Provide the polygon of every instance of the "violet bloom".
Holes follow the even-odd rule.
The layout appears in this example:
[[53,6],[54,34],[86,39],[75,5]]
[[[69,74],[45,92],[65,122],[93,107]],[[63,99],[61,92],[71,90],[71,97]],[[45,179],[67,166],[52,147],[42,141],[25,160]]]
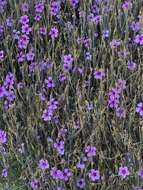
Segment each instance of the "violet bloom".
[[67,133],[67,129],[66,128],[62,128],[60,129],[59,130],[58,135],[62,137],[66,137],[65,136]]
[[129,176],[130,173],[127,167],[125,165],[124,167],[122,166],[120,167],[119,168],[118,175],[124,179],[125,178],[128,176]]
[[50,10],[50,14],[53,16],[56,16],[59,12],[60,9],[59,2],[53,1],[51,4]]
[[66,190],[62,187],[57,187],[57,190]]
[[141,103],[138,103],[136,108],[136,112],[139,113],[140,116],[143,116],[143,102],[139,102]]
[[4,51],[2,49],[0,52],[0,61],[3,61],[4,59]]
[[40,14],[36,14],[36,16],[34,18],[35,21],[39,22],[41,20],[42,16]]
[[15,80],[15,76],[11,73],[9,72],[6,76],[4,83],[4,87],[7,88],[11,88],[14,84]]
[[76,6],[79,2],[79,0],[70,0],[70,4],[74,7],[76,7]]
[[42,13],[44,10],[44,4],[40,2],[36,4],[35,7],[35,12],[38,13]]
[[134,71],[136,69],[137,65],[136,63],[132,61],[128,61],[127,66],[127,67],[130,71]]
[[102,33],[102,35],[104,39],[109,37],[109,30],[105,29],[104,29]]
[[105,75],[104,71],[101,69],[97,70],[95,70],[94,73],[94,78],[98,80],[102,80]]
[[134,41],[136,44],[143,45],[143,34],[138,34],[137,36],[136,34]]
[[5,88],[2,86],[0,86],[0,98],[4,97],[5,93]]
[[75,121],[74,122],[74,126],[73,124],[74,129],[79,129],[80,127],[80,122],[81,121],[77,120]]
[[63,61],[66,65],[66,63],[69,64],[67,63],[72,64],[73,60],[73,58],[71,54],[66,54],[68,55],[64,55],[63,57]]
[[138,172],[138,176],[142,178],[143,178],[143,168],[141,168]]
[[125,118],[125,110],[123,108],[119,107],[116,109],[116,116],[121,119],[124,118]]
[[52,97],[48,103],[48,109],[53,111],[57,109],[58,107],[58,101],[53,98]]
[[119,100],[117,99],[109,99],[108,102],[109,107],[112,108],[118,108],[119,104]]
[[86,105],[87,110],[90,111],[94,109],[94,107],[93,102],[87,102]]
[[1,129],[0,130],[0,144],[5,144],[7,141],[7,135],[5,131]]
[[85,179],[83,178],[79,178],[81,179],[78,179],[76,183],[77,185],[77,187],[82,188],[84,188],[86,184],[85,181]]
[[64,149],[64,141],[62,140],[58,140],[56,141],[58,142],[54,143],[54,147],[60,155],[64,155],[65,150]]
[[14,20],[10,17],[9,16],[6,20],[6,24],[8,27],[12,27],[14,23]]
[[113,39],[110,43],[110,47],[113,49],[115,49],[119,47],[121,43],[121,41],[119,40]]
[[39,29],[39,33],[42,35],[46,35],[47,33],[47,31],[46,27],[40,27]]
[[1,174],[3,178],[4,177],[7,177],[8,175],[8,169],[4,168],[6,169],[3,169]]
[[67,78],[62,72],[59,76],[59,81],[62,82],[66,80]]
[[24,2],[21,7],[21,11],[24,12],[28,12],[29,10],[29,4],[25,2]]
[[63,178],[63,172],[55,167],[53,167],[50,171],[50,175],[51,175],[53,179],[60,180],[64,179]]
[[96,147],[88,145],[89,146],[85,147],[85,152],[87,156],[88,157],[92,157],[96,155]]
[[37,179],[33,179],[30,183],[31,188],[36,189],[40,188],[39,187],[39,181]]
[[92,56],[90,52],[86,52],[85,57],[85,59],[91,61],[92,60]]
[[28,36],[24,34],[25,35],[20,36],[20,38],[18,40],[18,47],[21,49],[26,49],[29,43],[29,37]]
[[38,167],[43,170],[48,169],[49,168],[49,164],[47,160],[43,159],[42,158],[39,162]]
[[4,26],[2,25],[0,25],[0,36],[3,32],[4,34]]
[[13,34],[12,38],[13,37],[14,40],[19,40],[20,36],[20,31],[18,31],[14,29],[13,32],[12,36]]
[[85,163],[82,161],[81,161],[77,163],[76,166],[77,168],[83,170],[85,167]]
[[117,84],[116,82],[116,87],[120,90],[125,90],[126,88],[126,81],[121,79],[118,79]]
[[71,171],[67,168],[66,167],[63,171],[63,176],[62,174],[63,178],[63,182],[64,180],[65,182],[69,180],[69,178],[73,175]]
[[35,56],[34,52],[32,51],[31,51],[27,53],[26,56],[27,61],[33,61]]
[[100,178],[100,174],[98,170],[92,169],[91,169],[89,173],[89,178],[93,181],[99,180]]
[[45,79],[45,84],[47,88],[54,88],[55,86],[55,82],[51,76],[49,76],[48,79]]
[[20,22],[23,26],[24,25],[29,23],[29,17],[26,15],[24,15],[20,17]]
[[23,26],[22,24],[22,33],[24,33],[28,35],[32,32],[31,26],[30,28],[28,24],[24,24]]
[[19,52],[17,56],[18,60],[18,62],[24,62],[25,58],[25,54],[21,51],[22,52]]
[[132,8],[132,4],[131,1],[128,0],[127,2],[127,0],[125,1],[124,2],[122,5],[123,10],[126,11]]
[[45,121],[51,121],[53,116],[53,112],[51,110],[45,109],[42,114],[42,119]]
[[52,40],[53,40],[58,37],[59,33],[58,28],[56,27],[52,27],[49,33],[50,37],[51,35]]
[[141,28],[141,24],[142,23],[138,22],[133,21],[131,24],[131,26],[130,26],[133,31],[135,32],[139,32]]
[[13,90],[9,90],[8,92],[7,90],[5,95],[7,99],[9,102],[13,102],[15,100],[16,96],[15,92]]

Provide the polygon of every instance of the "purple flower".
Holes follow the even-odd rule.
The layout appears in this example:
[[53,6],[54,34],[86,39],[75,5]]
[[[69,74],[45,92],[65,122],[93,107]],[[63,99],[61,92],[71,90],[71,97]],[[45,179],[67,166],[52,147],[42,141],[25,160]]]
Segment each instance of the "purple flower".
[[116,109],[116,116],[121,119],[124,118],[125,118],[125,110],[123,108],[119,107]]
[[118,79],[117,84],[116,82],[116,87],[120,90],[125,90],[126,88],[126,81],[121,79]]
[[76,166],[77,168],[83,170],[85,167],[85,163],[82,161],[81,161],[77,163]]
[[0,142],[1,144],[5,144],[7,141],[7,135],[5,131],[1,129],[0,130]]
[[134,41],[136,44],[143,45],[143,34],[138,34],[137,36],[136,34]]
[[45,80],[45,84],[47,88],[54,88],[55,86],[55,82],[51,76],[49,76],[48,79]]
[[66,54],[68,55],[64,55],[63,58],[63,62],[66,64],[71,64],[73,62],[73,58],[71,54]]
[[85,153],[87,154],[87,157],[92,157],[96,155],[96,147],[88,145],[85,149]]
[[11,73],[9,72],[6,76],[4,83],[4,87],[10,89],[14,84],[15,80],[15,76]]
[[67,168],[66,167],[63,171],[63,176],[62,174],[63,178],[63,181],[68,181],[71,176],[73,175],[71,171]]
[[52,97],[48,103],[48,109],[52,110],[53,111],[57,109],[58,107],[58,101],[53,98]]
[[3,61],[4,59],[4,51],[2,49],[0,52],[0,61]]
[[35,12],[38,13],[42,13],[44,11],[44,7],[43,3],[40,2],[36,4],[35,7]]
[[62,187],[57,187],[57,190],[66,190]]
[[46,27],[40,27],[39,29],[39,33],[42,35],[46,35],[47,33],[47,31]]
[[51,121],[53,116],[53,112],[50,110],[46,109],[43,111],[42,118],[44,121]]
[[42,16],[38,14],[36,14],[36,17],[35,15],[34,20],[38,22],[39,21],[41,20]]
[[3,97],[4,97],[5,93],[5,88],[2,86],[0,86],[0,98]]
[[34,179],[30,182],[30,186],[34,189],[38,189],[39,187],[39,181],[36,179]]
[[141,23],[139,22],[134,22],[134,20],[131,24],[130,28],[131,26],[131,28],[134,32],[138,32],[141,28]]
[[124,3],[122,5],[123,10],[126,11],[132,8],[132,3],[128,0],[129,1],[124,1]]
[[20,38],[18,40],[18,47],[21,49],[26,49],[29,43],[29,37],[28,36],[24,34],[25,35],[20,36]]
[[22,24],[22,33],[29,34],[31,33],[29,32],[32,32],[31,26],[30,28],[28,24],[24,24],[23,26]]
[[18,53],[17,57],[19,62],[24,62],[25,58],[25,55],[22,51]]
[[60,9],[59,2],[53,1],[51,4],[50,10],[50,14],[53,16],[56,16],[59,12]]
[[110,43],[110,47],[113,49],[115,49],[119,47],[121,43],[121,41],[119,40],[113,39]]
[[70,4],[74,7],[79,3],[79,0],[70,0]]
[[100,178],[100,174],[98,170],[92,169],[91,169],[89,173],[89,178],[93,181],[99,180]]
[[128,176],[129,176],[130,173],[129,172],[128,168],[126,166],[122,166],[120,167],[119,168],[118,175],[124,179],[125,178]]
[[140,116],[143,116],[143,103],[141,102],[139,103],[138,103],[136,108],[136,112],[139,113]]
[[6,20],[6,24],[8,27],[12,27],[14,23],[14,20],[10,17],[9,16]]
[[86,52],[85,57],[86,60],[90,60],[91,62],[92,56],[90,52]]
[[94,73],[94,78],[98,80],[102,80],[102,79],[105,75],[104,71],[101,69],[97,70],[95,70]]
[[28,12],[29,8],[29,7],[28,3],[24,2],[21,7],[21,11],[24,12]]
[[128,61],[127,66],[130,71],[134,71],[136,69],[137,65],[137,64],[132,61]]
[[26,54],[26,57],[27,61],[33,61],[35,56],[34,52],[32,50]]
[[59,33],[58,28],[57,27],[53,27],[53,29],[52,27],[49,33],[49,34],[53,40],[58,37]]
[[8,169],[6,168],[2,170],[2,175],[1,173],[2,177],[7,177],[8,175]]
[[62,82],[66,80],[67,78],[62,72],[59,76],[59,81]]
[[82,188],[84,188],[86,184],[85,181],[85,179],[83,178],[79,178],[81,179],[78,179],[76,183],[77,185],[77,187]]
[[52,179],[60,180],[58,179],[62,180],[63,178],[63,172],[55,167],[53,167],[50,171],[50,175],[54,178]]
[[56,141],[58,142],[54,143],[54,147],[60,155],[64,155],[64,150],[65,152],[64,147],[64,141],[62,140],[58,140]]
[[138,176],[142,178],[143,178],[143,168],[141,168],[138,172]]
[[4,26],[2,25],[0,25],[0,36],[3,32],[4,34]]
[[79,129],[80,127],[80,122],[81,121],[77,120],[75,121],[74,122],[74,126],[73,124],[74,129]]
[[24,15],[20,17],[20,23],[24,25],[29,23],[29,17],[26,15]]
[[105,29],[104,29],[102,33],[103,38],[108,38],[109,36],[109,30]]
[[44,170],[49,168],[49,164],[47,160],[43,159],[40,160],[38,165],[40,169]]

